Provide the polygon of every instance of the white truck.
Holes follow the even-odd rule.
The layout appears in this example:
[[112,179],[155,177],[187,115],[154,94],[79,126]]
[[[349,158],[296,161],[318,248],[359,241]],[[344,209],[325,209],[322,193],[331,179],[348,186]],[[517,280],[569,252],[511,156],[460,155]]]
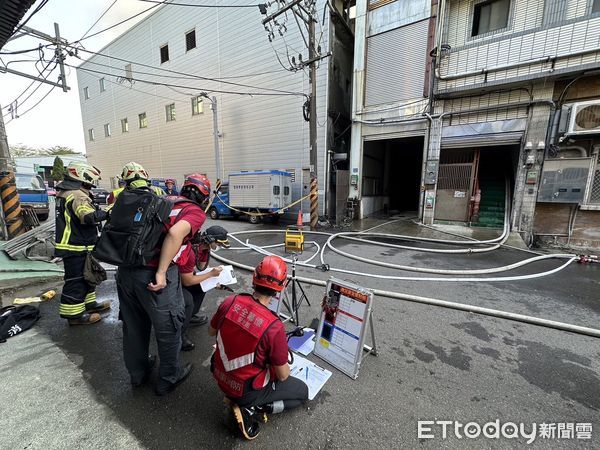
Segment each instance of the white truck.
[[[283,212],[282,208],[286,207],[291,203],[292,195],[292,178],[290,173],[277,170],[266,170],[264,171],[240,172],[229,174],[228,183],[223,183],[209,211],[210,218],[217,219],[222,215],[227,216],[238,216],[243,212],[266,213],[276,221]],[[250,223],[258,223],[263,216],[249,215]]]

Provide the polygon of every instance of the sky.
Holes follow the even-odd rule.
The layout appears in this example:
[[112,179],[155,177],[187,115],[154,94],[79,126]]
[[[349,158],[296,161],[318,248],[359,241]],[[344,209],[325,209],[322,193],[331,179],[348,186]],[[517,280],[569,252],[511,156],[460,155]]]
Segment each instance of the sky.
[[[27,113],[23,114],[29,107],[34,106],[51,88],[50,84],[41,86],[30,98],[25,99],[37,86],[37,82],[20,98],[18,108],[19,118],[11,121],[11,115],[4,117],[9,145],[23,144],[32,147],[52,147],[57,145],[70,147],[79,152],[85,153],[84,129],[82,125],[75,69],[66,67],[67,83],[72,89],[66,93],[56,87],[40,104]],[[61,37],[70,42],[80,39],[83,35],[110,5],[115,0],[51,0],[26,24],[30,27],[50,35],[54,35],[54,22],[59,24]],[[117,0],[110,10],[90,31],[90,35],[149,8],[153,4],[136,0]],[[0,104],[3,108],[9,105],[22,93],[32,80],[11,74],[0,73]],[[84,41],[85,49],[97,51],[145,17],[150,12]],[[0,55],[2,61],[12,69],[37,76],[35,63],[38,59],[37,51],[23,55],[8,56]],[[2,49],[3,52],[37,47],[39,43],[48,43],[36,38],[22,37],[7,43]],[[60,72],[58,68],[47,78],[51,81],[56,81]],[[37,0],[24,17],[30,14],[42,0]],[[51,56],[50,50],[46,50],[46,60]],[[71,64],[77,65],[75,58],[70,58]],[[41,69],[45,63],[38,63],[37,67]],[[7,114],[8,110],[2,109],[3,114]]]

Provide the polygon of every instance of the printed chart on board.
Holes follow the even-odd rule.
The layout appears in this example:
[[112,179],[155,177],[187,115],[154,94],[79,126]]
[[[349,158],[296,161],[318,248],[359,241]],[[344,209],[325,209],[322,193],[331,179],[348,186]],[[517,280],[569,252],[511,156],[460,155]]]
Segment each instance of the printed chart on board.
[[343,281],[339,281],[332,278],[328,282],[326,295],[323,302],[321,316],[314,353],[340,370],[351,377],[356,378],[362,357],[362,350],[369,317],[373,294],[359,286]]

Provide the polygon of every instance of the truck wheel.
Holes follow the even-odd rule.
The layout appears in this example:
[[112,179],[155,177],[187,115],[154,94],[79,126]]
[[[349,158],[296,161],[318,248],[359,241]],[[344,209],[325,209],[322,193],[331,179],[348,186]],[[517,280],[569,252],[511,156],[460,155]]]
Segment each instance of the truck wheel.
[[260,221],[260,216],[252,215],[250,216],[249,217],[249,222],[252,224],[258,224]]
[[211,219],[215,220],[219,218],[221,216],[215,207],[211,207],[209,210],[209,215]]

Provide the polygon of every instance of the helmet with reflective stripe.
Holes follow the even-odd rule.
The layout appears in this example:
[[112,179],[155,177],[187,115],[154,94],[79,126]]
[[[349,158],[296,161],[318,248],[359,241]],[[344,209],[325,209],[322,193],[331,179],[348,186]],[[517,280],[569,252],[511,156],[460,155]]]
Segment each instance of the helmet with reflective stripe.
[[271,255],[273,256],[267,256],[256,266],[253,277],[253,286],[261,286],[280,293],[284,288],[287,277],[287,267],[285,261],[279,256]]
[[92,185],[96,185],[99,180],[101,179],[100,174],[100,170],[93,166],[85,162],[79,161],[72,161],[67,167],[67,176],[72,179],[88,184]]
[[211,187],[210,182],[206,176],[206,175],[199,173],[192,173],[194,174],[187,175],[181,189],[181,196],[185,197],[199,204],[202,204],[210,194]]
[[126,164],[125,165],[122,170],[121,179],[127,182],[129,182],[141,179],[148,180],[149,178],[148,172],[145,170],[143,166],[133,161]]

